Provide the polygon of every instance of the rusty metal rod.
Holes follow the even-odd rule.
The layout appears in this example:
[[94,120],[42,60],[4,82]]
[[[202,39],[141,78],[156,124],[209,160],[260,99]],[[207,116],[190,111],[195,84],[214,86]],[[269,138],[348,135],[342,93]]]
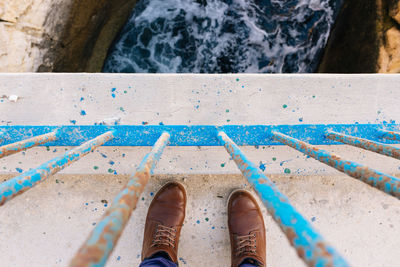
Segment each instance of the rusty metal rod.
[[389,131],[381,129],[378,129],[378,133],[379,133],[381,138],[390,139],[388,140],[400,141],[400,132],[393,131]]
[[128,221],[132,212],[136,207],[140,195],[143,191],[156,164],[169,140],[170,134],[165,131],[154,145],[150,153],[145,156],[138,168],[127,184],[114,199],[112,205],[105,213],[102,219],[91,233],[88,238],[71,261],[70,266],[75,267],[104,266],[109,256],[114,248]]
[[317,147],[304,142],[276,131],[271,131],[275,139],[307,155],[338,170],[347,174],[352,177],[356,178],[365,183],[399,199],[400,199],[400,179],[393,176],[388,175],[365,166],[351,161],[345,160],[338,156],[328,151],[317,148]]
[[292,245],[296,250],[298,254],[308,266],[349,266],[339,253],[323,239],[323,238],[312,226],[290,203],[287,197],[281,193],[271,180],[264,175],[255,164],[250,161],[240,149],[225,133],[221,131],[217,134],[220,141],[231,156],[243,174],[254,188],[269,212],[285,234]]
[[57,131],[54,131],[49,133],[37,136],[24,140],[10,144],[6,145],[0,147],[0,158],[2,158],[19,152],[33,147],[53,141],[57,140]]
[[0,186],[0,206],[14,197],[26,191],[44,180],[51,175],[52,175],[63,169],[103,144],[113,138],[114,132],[109,131],[85,143],[78,147],[74,148],[34,169],[28,171],[18,176],[4,182]]
[[343,143],[360,148],[374,152],[391,157],[398,159],[400,159],[400,148],[366,139],[352,136],[332,131],[327,131],[325,135],[329,139]]

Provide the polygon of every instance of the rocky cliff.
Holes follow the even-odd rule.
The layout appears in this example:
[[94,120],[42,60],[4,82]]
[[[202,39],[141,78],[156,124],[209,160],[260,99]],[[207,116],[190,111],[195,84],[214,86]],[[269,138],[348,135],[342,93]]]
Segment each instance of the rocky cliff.
[[338,73],[400,73],[400,0],[346,0],[339,15],[334,28],[332,32],[319,67],[319,72]]
[[136,0],[38,0],[1,0],[0,5],[0,72],[43,72],[54,71],[59,72],[100,71],[109,46],[120,29],[129,17]]
[[[96,72],[101,70],[107,51],[116,35],[128,18],[136,0],[0,0],[0,72]],[[400,73],[400,0],[345,0],[343,6],[329,40],[319,67],[319,72],[357,73]]]

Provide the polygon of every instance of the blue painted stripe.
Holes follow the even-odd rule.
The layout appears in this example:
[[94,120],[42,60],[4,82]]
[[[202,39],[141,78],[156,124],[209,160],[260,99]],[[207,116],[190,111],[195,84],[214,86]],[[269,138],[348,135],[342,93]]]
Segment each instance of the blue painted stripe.
[[381,138],[381,134],[378,131],[379,127],[392,130],[400,131],[400,124],[383,125],[379,124],[316,124],[314,125],[227,125],[223,126],[201,125],[188,126],[182,125],[139,125],[141,126],[127,125],[105,126],[104,125],[82,126],[77,125],[71,126],[0,126],[0,131],[4,132],[4,140],[0,141],[0,145],[4,145],[35,136],[44,134],[59,129],[57,141],[47,143],[46,146],[76,146],[105,132],[113,129],[117,130],[116,137],[105,146],[152,146],[163,132],[169,132],[171,135],[170,146],[220,146],[216,134],[219,131],[224,131],[231,137],[234,142],[241,146],[250,145],[282,145],[282,143],[274,139],[271,132],[273,130],[284,133],[307,142],[314,145],[343,145],[342,143],[333,141],[325,137],[325,132],[329,130],[388,144],[395,144],[400,142]]
[[240,149],[224,132],[219,132],[218,137],[243,174],[253,186],[271,215],[278,224],[296,250],[299,256],[310,266],[348,266],[346,262],[336,250],[326,242],[323,238],[312,226],[290,203],[287,197],[280,192],[271,180],[264,175],[255,164],[250,161]]

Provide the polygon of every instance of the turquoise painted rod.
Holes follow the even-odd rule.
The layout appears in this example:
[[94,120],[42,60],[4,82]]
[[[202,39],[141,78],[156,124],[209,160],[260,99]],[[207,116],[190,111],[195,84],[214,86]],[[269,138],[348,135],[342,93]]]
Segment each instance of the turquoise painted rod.
[[110,255],[117,243],[133,211],[136,207],[139,198],[149,180],[151,174],[164,149],[169,142],[170,134],[164,131],[154,145],[150,153],[145,156],[136,171],[127,184],[114,199],[111,206],[106,212],[104,216],[92,232],[70,263],[70,267],[101,267],[105,265]]
[[221,131],[217,134],[220,141],[231,156],[243,174],[254,188],[271,215],[278,224],[287,237],[291,244],[296,250],[298,254],[308,266],[330,266],[343,267],[348,265],[344,258],[331,246],[326,242],[323,238],[312,226],[290,203],[287,197],[281,193],[275,185],[259,170],[255,164],[250,161],[240,149],[225,133]]
[[[17,142],[11,144],[5,145],[0,147],[0,158],[2,158],[19,152],[33,147],[53,141],[57,140],[57,131],[53,131],[55,132],[52,132],[37,136]],[[1,137],[1,132],[0,134],[0,139]]]
[[378,129],[378,133],[380,134],[380,137],[386,139],[396,141],[400,141],[400,131],[397,131]]
[[290,136],[274,131],[272,133],[275,139],[307,155],[342,172],[365,183],[399,199],[400,199],[400,179],[390,175],[385,174],[381,172],[355,162],[343,159],[339,156],[335,154],[304,142]]
[[28,190],[37,184],[41,182],[51,175],[52,175],[63,169],[103,144],[113,138],[113,132],[109,131],[85,143],[78,147],[74,148],[34,169],[28,171],[18,176],[4,182],[0,186],[0,205],[2,205],[14,197]]
[[366,139],[352,136],[332,131],[327,131],[325,135],[328,138],[332,140],[353,146],[360,148],[380,154],[398,159],[400,159],[400,148],[394,147],[394,146],[381,143]]

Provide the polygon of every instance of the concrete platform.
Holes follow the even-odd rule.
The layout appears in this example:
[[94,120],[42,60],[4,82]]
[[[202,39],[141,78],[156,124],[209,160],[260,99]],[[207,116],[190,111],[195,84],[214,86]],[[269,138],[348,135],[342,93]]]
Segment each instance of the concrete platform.
[[[231,125],[378,124],[396,123],[400,121],[399,91],[400,75],[249,75],[245,74],[211,75],[174,74],[170,75],[76,74],[0,74],[0,126],[27,126],[93,125],[105,122],[123,125]],[[103,214],[109,204],[126,182],[150,147],[103,146],[56,175],[0,207],[0,267],[18,266],[66,266]],[[247,156],[273,181],[292,203],[353,266],[400,266],[398,259],[400,243],[400,201],[372,188],[286,146],[269,146],[241,147]],[[230,157],[222,147],[195,146],[191,147],[167,147],[145,192],[109,261],[107,266],[139,266],[144,222],[152,196],[166,180],[179,179],[187,185],[189,199],[179,252],[181,266],[230,266],[230,248],[226,226],[226,200],[232,189],[246,186],[246,182]],[[0,179],[4,180],[35,167],[61,154],[71,147],[61,146],[34,148],[0,160]],[[268,266],[278,267],[304,266],[276,224],[264,211],[267,233],[267,250]],[[355,162],[357,162],[386,173],[394,173],[398,177],[400,166],[398,160],[345,145],[319,146]]]
[[[67,175],[58,174],[8,203],[0,209],[0,266],[67,266],[69,261],[101,217],[108,204],[127,181],[128,175]],[[347,176],[336,175],[324,176],[306,176],[272,175],[272,179],[303,215],[312,222],[328,241],[338,249],[352,266],[397,266],[400,230],[400,205],[399,201]],[[231,190],[238,187],[247,188],[246,180],[240,175],[158,175],[153,177],[120,240],[106,266],[139,266],[145,216],[153,195],[166,181],[175,179],[181,181],[187,186],[188,200],[187,213],[180,244],[179,259],[181,266],[230,266],[230,251],[226,219],[226,201]],[[267,233],[267,250],[268,266],[304,266],[276,224],[264,210]],[[9,178],[9,175],[1,175],[2,180]]]

